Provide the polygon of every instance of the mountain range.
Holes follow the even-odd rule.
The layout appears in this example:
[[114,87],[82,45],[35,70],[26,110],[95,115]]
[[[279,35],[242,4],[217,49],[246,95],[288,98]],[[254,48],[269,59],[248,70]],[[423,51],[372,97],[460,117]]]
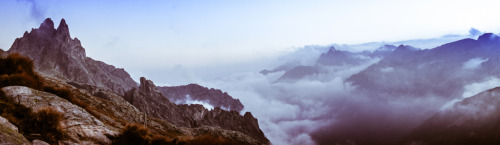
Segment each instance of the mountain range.
[[[259,127],[257,119],[249,112],[239,115],[244,106],[237,100],[219,90],[206,88],[198,85],[193,85],[174,87],[165,87],[161,93],[151,80],[140,78],[140,83],[135,82],[125,70],[87,57],[80,41],[70,36],[69,27],[63,18],[56,30],[52,19],[48,18],[37,28],[25,33],[22,37],[16,39],[9,50],[0,52],[6,70],[19,68],[36,73],[27,73],[15,71],[1,76],[5,78],[2,91],[6,93],[2,97],[4,103],[9,104],[16,100],[20,106],[36,113],[50,109],[55,116],[62,116],[56,125],[58,136],[49,136],[42,132],[35,131],[31,134],[27,130],[26,123],[15,121],[24,119],[17,117],[8,117],[8,112],[3,113],[0,118],[3,122],[2,127],[7,127],[8,132],[0,132],[0,142],[8,144],[32,144],[47,142],[53,144],[119,144],[123,143],[134,144],[133,140],[141,140],[139,144],[153,144],[157,142],[176,144],[198,144],[204,140],[228,144],[269,144],[269,141]],[[194,99],[201,99],[216,107],[211,110],[197,104],[175,104],[169,99],[178,98],[189,94]],[[18,66],[18,61],[28,65]],[[0,110],[4,110],[10,107],[1,106]],[[20,81],[15,77],[21,75]]]
[[[273,83],[292,84],[306,80],[317,82],[327,82],[336,77],[341,78],[344,87],[352,89],[345,94],[327,94],[331,97],[321,103],[329,102],[332,115],[324,114],[337,121],[310,133],[316,144],[497,144],[498,118],[492,113],[484,112],[494,112],[498,105],[494,99],[500,97],[495,91],[499,89],[486,90],[500,84],[492,82],[500,75],[498,64],[500,52],[500,37],[492,33],[484,33],[475,39],[467,38],[451,42],[429,49],[421,49],[406,45],[383,45],[372,51],[351,52],[337,49],[331,45],[327,51],[321,54],[313,65],[306,65],[287,63],[270,70],[260,71],[264,75],[284,73]],[[358,71],[348,71],[352,68],[359,68]],[[473,111],[466,112],[463,108],[472,109]],[[483,118],[476,118],[478,114],[483,114]],[[445,111],[441,109],[452,106]],[[459,120],[461,124],[454,124]]]
[[[304,132],[317,144],[368,144],[372,145],[403,144],[421,145],[430,144],[500,144],[499,133],[500,83],[494,83],[500,79],[500,37],[492,33],[484,33],[476,39],[467,38],[451,42],[429,49],[422,49],[408,45],[380,45],[370,51],[354,52],[338,49],[336,45],[325,47],[325,52],[319,54],[312,64],[304,64],[296,61],[286,62],[274,68],[260,71],[259,76],[273,76],[268,89],[261,86],[256,91],[277,90],[264,96],[282,98],[288,103],[292,116],[269,118],[281,125],[298,127],[289,129],[287,133],[296,135]],[[222,90],[204,87],[197,84],[189,84],[182,86],[156,86],[152,80],[142,77],[136,83],[125,70],[88,57],[79,39],[71,37],[69,27],[63,18],[56,29],[53,22],[49,17],[37,28],[25,32],[23,36],[16,39],[8,51],[0,50],[0,131],[0,144],[208,144],[272,144],[251,112],[243,113],[244,107],[241,102]],[[294,112],[303,104],[320,107],[315,110],[309,109],[303,114]],[[301,90],[301,83],[311,83],[313,87]],[[301,123],[316,123],[322,120],[328,121],[304,127]],[[200,104],[206,104],[215,107],[211,110]],[[283,108],[268,108],[273,111]],[[269,132],[274,128],[265,128]]]

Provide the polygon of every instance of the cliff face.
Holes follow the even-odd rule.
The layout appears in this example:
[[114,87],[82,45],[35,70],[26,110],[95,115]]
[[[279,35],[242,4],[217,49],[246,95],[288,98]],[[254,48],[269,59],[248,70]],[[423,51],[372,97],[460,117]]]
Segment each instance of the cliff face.
[[153,82],[144,78],[140,78],[141,82],[139,88],[126,92],[124,98],[142,112],[144,112],[149,115],[160,118],[179,126],[192,128],[196,128],[206,126],[212,126],[219,127],[223,129],[231,130],[240,132],[250,136],[258,141],[262,144],[268,144],[269,140],[264,135],[262,131],[260,130],[257,119],[254,118],[251,113],[247,112],[243,117],[236,111],[226,111],[216,107],[214,110],[209,110],[200,105],[195,104],[191,105],[177,105],[171,102],[165,97],[161,93],[154,84]]
[[77,38],[73,39],[70,36],[69,29],[64,19],[62,19],[57,29],[54,28],[54,22],[49,18],[42,23],[38,29],[32,29],[31,32],[25,32],[22,38],[17,38],[7,53],[19,53],[32,59],[38,71],[51,76],[64,79],[71,82],[94,85],[106,88],[119,94],[123,94],[126,91],[131,89],[137,85],[130,77],[130,75],[122,69],[118,69],[113,66],[91,59],[93,58],[86,57],[85,50]]
[[215,107],[222,108],[226,110],[232,110],[240,112],[244,107],[241,102],[237,99],[232,98],[227,92],[223,92],[220,90],[211,88],[211,89],[195,84],[190,84],[185,86],[163,87],[158,87],[159,91],[166,97],[171,101],[177,104],[182,104],[186,102],[186,100],[195,100],[207,103]]

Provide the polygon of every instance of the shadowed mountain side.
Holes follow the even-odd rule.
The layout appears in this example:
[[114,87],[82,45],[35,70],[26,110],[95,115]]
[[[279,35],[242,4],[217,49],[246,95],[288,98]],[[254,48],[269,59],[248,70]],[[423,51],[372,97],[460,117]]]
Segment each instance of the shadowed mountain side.
[[226,111],[216,107],[214,110],[209,110],[200,105],[195,104],[191,105],[177,105],[171,102],[165,97],[161,93],[154,84],[153,82],[142,77],[139,88],[130,90],[126,92],[124,98],[142,112],[144,112],[149,115],[163,119],[176,125],[193,128],[205,126],[217,126],[229,130],[239,131],[252,137],[262,144],[268,144],[269,140],[265,137],[264,133],[260,130],[257,120],[248,111],[243,117],[236,111]]
[[403,143],[408,144],[416,144],[429,145],[433,144],[450,145],[462,145],[476,144],[489,145],[500,144],[500,88],[497,87],[480,93],[471,97],[465,99],[444,110],[437,113],[428,119],[415,129],[405,138]]

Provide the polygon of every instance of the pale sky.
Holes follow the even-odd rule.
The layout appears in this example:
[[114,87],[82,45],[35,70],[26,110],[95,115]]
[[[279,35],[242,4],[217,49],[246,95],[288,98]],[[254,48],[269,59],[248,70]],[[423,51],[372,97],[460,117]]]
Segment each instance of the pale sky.
[[38,27],[45,17],[50,17],[58,25],[61,18],[66,19],[70,29],[71,36],[79,38],[89,57],[123,68],[130,72],[135,79],[141,75],[147,75],[156,68],[169,70],[178,67],[190,68],[229,65],[271,57],[308,45],[353,44],[377,41],[398,41],[402,40],[437,37],[448,34],[467,34],[471,26],[485,32],[500,33],[500,0],[477,0],[473,1],[457,0],[421,0],[417,1],[389,0],[327,0],[323,1],[281,0],[235,0],[193,1],[189,0],[175,1],[144,1],[122,0],[111,1],[91,0],[39,0],[0,1],[0,48],[5,50],[9,49],[15,38],[21,37],[24,32]]

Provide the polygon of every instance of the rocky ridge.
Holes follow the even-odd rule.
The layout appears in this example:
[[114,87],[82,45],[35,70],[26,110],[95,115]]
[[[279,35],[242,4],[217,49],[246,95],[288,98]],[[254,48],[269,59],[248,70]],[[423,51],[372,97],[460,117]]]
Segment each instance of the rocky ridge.
[[232,98],[227,92],[222,92],[221,90],[212,88],[209,89],[205,87],[195,84],[189,84],[184,86],[162,87],[157,87],[161,93],[171,101],[177,104],[185,104],[187,100],[194,100],[198,101],[205,102],[215,107],[218,107],[227,110],[234,110],[240,112],[244,107],[241,102],[237,99]]
[[198,104],[186,105],[177,105],[171,102],[165,97],[161,93],[151,80],[148,80],[143,77],[139,79],[141,82],[139,88],[131,90],[125,93],[124,98],[125,99],[141,111],[149,115],[160,118],[179,126],[192,128],[196,128],[206,126],[212,126],[219,127],[223,129],[238,131],[248,135],[254,138],[261,144],[268,144],[269,140],[265,137],[264,133],[260,130],[257,119],[254,118],[250,112],[246,112],[244,116],[242,116],[236,111],[226,111],[216,107],[214,110],[209,110]]

